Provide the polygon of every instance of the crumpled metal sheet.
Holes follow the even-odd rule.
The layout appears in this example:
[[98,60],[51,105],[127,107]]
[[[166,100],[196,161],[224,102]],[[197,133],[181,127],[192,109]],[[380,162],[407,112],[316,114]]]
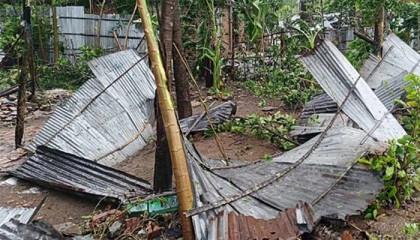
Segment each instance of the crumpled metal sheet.
[[305,203],[300,203],[296,208],[292,208],[278,213],[277,217],[269,220],[257,219],[251,216],[247,216],[233,212],[229,212],[225,211],[221,212],[215,217],[210,218],[209,223],[209,235],[207,239],[227,239],[231,240],[254,239],[297,239],[302,233],[311,232],[315,224],[313,220],[313,214],[310,205]]
[[336,113],[338,108],[337,104],[325,93],[313,97],[310,101],[306,103],[299,118],[299,121],[301,125],[307,125],[307,122],[309,118],[315,114],[332,113]]
[[51,226],[43,222],[34,222],[34,224],[25,224],[15,220],[11,220],[0,227],[0,239],[9,240],[7,239],[14,240],[29,240],[27,239],[36,240],[63,240],[65,239],[63,235]]
[[396,104],[396,101],[402,99],[406,92],[404,88],[408,86],[409,82],[405,81],[405,77],[408,75],[408,71],[403,71],[403,72],[396,76],[392,79],[386,80],[383,81],[381,86],[374,91],[376,95],[381,101],[388,110],[393,109]]
[[[335,114],[329,113],[318,113],[320,114],[315,114],[311,116],[311,121],[307,119],[307,123],[303,126],[293,126],[292,131],[288,134],[293,137],[297,137],[299,142],[305,142],[316,135],[322,132],[326,129],[328,125],[333,119]],[[333,123],[332,128],[338,128],[347,126],[351,127],[353,123],[349,119],[345,114],[341,114]]]
[[97,78],[88,80],[63,106],[58,107],[40,132],[26,148],[35,152],[37,146],[43,145],[95,161],[104,165],[111,166],[135,154],[145,146],[153,135],[152,124],[154,120],[153,108],[155,89],[154,78],[149,67],[145,64],[134,50],[126,50],[101,57],[90,62],[89,65]]
[[[212,124],[216,125],[221,124],[229,120],[236,112],[236,104],[230,101],[227,101],[215,107],[209,109],[209,113]],[[205,115],[205,111],[201,114],[193,115],[193,116],[186,118],[180,120],[180,126],[182,133],[203,131],[211,129],[208,121],[208,117]],[[197,119],[199,119],[198,121],[197,123]]]
[[382,59],[377,62],[373,61],[366,61],[361,69],[365,69],[364,75],[368,76],[364,78],[370,87],[375,89],[382,85],[382,84],[385,79],[392,79],[399,75],[405,71],[409,73],[413,73],[420,76],[420,55],[413,49],[403,41],[397,37],[394,33],[392,33],[386,37],[386,40],[383,45],[383,49],[384,55]]
[[[380,61],[380,59],[376,56],[373,54],[369,54],[368,58],[365,59],[360,69],[359,68],[359,72],[363,79],[368,79],[370,74],[374,71],[375,67],[377,66]],[[368,81],[368,85],[370,85]]]
[[290,167],[311,149],[320,136],[314,138],[302,145],[268,161],[264,161],[238,166],[208,170],[215,166],[221,166],[219,163],[199,155],[193,147],[186,141],[186,146],[191,176],[194,188],[196,210],[211,205],[238,195],[275,176],[290,170],[285,176],[275,181],[267,186],[237,200],[204,212],[200,212],[193,216],[193,222],[197,239],[206,239],[209,235],[209,221],[217,216],[221,211],[236,212],[241,215],[268,220],[276,218],[278,212],[295,207],[298,202],[306,202],[312,205],[314,212],[314,222],[319,221],[320,217],[325,216],[344,219],[348,215],[354,215],[365,209],[378,195],[383,186],[381,179],[377,173],[355,163],[359,158],[368,152],[383,153],[386,149],[386,143],[380,144],[369,138],[365,143],[361,144],[366,135],[362,130],[345,127],[329,130],[326,136],[315,150],[300,164],[291,171]]
[[93,240],[93,238],[86,236],[75,236],[71,237],[65,236],[55,229],[54,227],[47,223],[42,221],[35,221],[29,224],[25,224],[15,220],[11,220],[5,224],[0,227],[0,239],[5,240]]
[[[313,127],[310,120],[312,116],[329,114],[330,116],[337,111],[338,107],[336,103],[325,93],[315,97],[305,105],[299,121],[302,126],[295,126],[290,133],[291,136],[298,136],[298,139],[305,141],[309,138],[324,131],[326,124],[322,124],[314,126]],[[408,85],[408,81],[405,81],[405,77],[408,73],[405,71],[392,79],[383,81],[382,85],[374,91],[375,94],[388,110],[393,109],[396,101],[401,99],[406,94],[404,87]],[[344,114],[335,122],[339,121],[339,123],[343,122],[342,119],[347,118]],[[332,127],[338,127],[336,125]],[[352,126],[347,124],[346,124],[348,126]]]
[[8,222],[12,219],[14,219],[24,224],[29,222],[36,211],[36,208],[26,208],[18,207],[14,208],[8,207],[0,207],[0,226]]
[[148,195],[152,192],[151,185],[146,181],[123,172],[94,162],[77,156],[43,146],[39,146],[35,155],[31,156],[28,160],[16,169],[9,172],[13,176],[33,182],[45,186],[68,191],[74,191],[82,194],[100,197],[107,197],[117,199],[123,202],[132,197],[144,197]]
[[370,132],[374,129],[371,135],[378,140],[385,141],[392,139],[398,139],[405,135],[405,131],[395,118],[390,114],[386,108],[350,63],[333,44],[332,42],[325,40],[318,45],[314,52],[302,57],[301,59],[305,65],[325,91],[338,105],[342,104],[354,84],[357,83],[354,90],[343,107],[343,111],[366,132]]

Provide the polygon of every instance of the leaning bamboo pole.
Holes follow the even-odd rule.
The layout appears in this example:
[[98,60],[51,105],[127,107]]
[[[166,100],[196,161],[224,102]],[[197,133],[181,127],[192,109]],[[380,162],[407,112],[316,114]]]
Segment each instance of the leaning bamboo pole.
[[194,234],[191,219],[186,217],[185,213],[191,209],[193,205],[193,198],[191,181],[190,181],[183,141],[177,119],[175,113],[174,105],[169,91],[167,85],[167,80],[162,61],[160,55],[158,46],[152,27],[150,17],[145,0],[136,0],[143,25],[146,37],[151,65],[157,87],[158,98],[168,142],[176,186],[177,194],[179,201],[180,218],[182,226],[184,239],[194,239]]

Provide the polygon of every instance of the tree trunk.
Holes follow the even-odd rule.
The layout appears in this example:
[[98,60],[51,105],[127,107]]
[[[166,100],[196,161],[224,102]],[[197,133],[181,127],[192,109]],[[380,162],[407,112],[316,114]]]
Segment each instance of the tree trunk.
[[168,144],[161,112],[158,101],[158,96],[156,91],[155,98],[155,115],[157,123],[157,135],[155,155],[154,176],[153,188],[155,192],[161,192],[173,189],[172,188],[172,167]]
[[167,82],[170,93],[172,89],[173,73],[172,67],[173,51],[173,44],[172,46],[173,38],[173,27],[174,23],[173,20],[175,5],[175,0],[163,0],[162,5],[160,28],[160,40],[163,52],[162,54],[163,60],[164,68],[168,82]]
[[379,58],[382,58],[382,49],[384,34],[385,13],[384,5],[381,0],[379,0],[378,3],[377,16],[375,24],[375,33],[374,37],[375,47],[375,52]]
[[173,50],[173,57],[174,69],[174,73],[176,93],[177,106],[178,116],[180,119],[192,116],[192,110],[190,98],[189,83],[188,84],[189,79],[186,67],[182,61],[182,57],[184,54],[184,50],[183,46],[181,24],[180,17],[179,0],[174,0],[175,4],[175,13],[173,16],[173,23],[174,21],[173,30],[173,42],[178,50]]
[[35,99],[36,95],[37,82],[36,79],[36,69],[34,57],[33,39],[33,35],[31,21],[31,10],[30,6],[26,4],[24,7],[24,20],[26,23],[25,31],[26,41],[26,52],[27,62],[31,79],[31,94],[30,99]]
[[20,73],[19,80],[19,87],[17,101],[17,116],[16,120],[15,137],[15,147],[17,148],[21,146],[22,146],[22,141],[24,134],[24,126],[26,105],[26,78],[27,74],[26,71],[25,60],[23,60]]
[[55,0],[52,0],[52,6],[51,4],[52,14],[53,30],[54,54],[54,63],[58,63],[57,62],[59,58],[59,43],[58,26],[58,22],[56,10]]
[[194,239],[194,233],[191,218],[186,217],[185,213],[193,208],[193,199],[192,184],[189,175],[189,170],[187,165],[186,154],[184,148],[184,143],[176,116],[173,102],[171,96],[166,84],[167,80],[160,54],[158,45],[153,31],[150,17],[145,0],[137,0],[137,2],[143,26],[145,32],[152,69],[155,78],[160,106],[169,148],[176,185],[177,196],[179,200],[179,206],[180,220],[182,227],[183,235],[183,239],[187,240]]

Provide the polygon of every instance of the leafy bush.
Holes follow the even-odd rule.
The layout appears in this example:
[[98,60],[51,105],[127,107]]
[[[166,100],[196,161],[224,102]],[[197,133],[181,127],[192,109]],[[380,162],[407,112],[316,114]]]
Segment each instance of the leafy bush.
[[395,203],[398,208],[401,202],[408,200],[416,190],[420,190],[420,129],[420,76],[410,75],[405,79],[411,83],[406,87],[407,97],[407,102],[398,101],[403,106],[407,113],[402,120],[405,128],[409,134],[396,141],[391,141],[389,149],[387,154],[383,156],[374,157],[370,159],[361,159],[360,162],[367,164],[373,169],[382,173],[385,186],[378,199],[380,202],[389,201]]
[[360,69],[362,65],[364,60],[368,57],[370,53],[373,53],[374,49],[373,45],[370,44],[365,42],[366,41],[359,39],[357,39],[353,41],[348,45],[348,50],[345,54],[345,55],[352,65],[358,70]]
[[[288,141],[286,136],[291,130],[292,126],[296,125],[296,120],[291,116],[286,114],[284,115],[277,111],[275,114],[267,116],[261,116],[257,114],[252,114],[246,118],[239,118],[218,126],[216,131],[221,132],[232,132],[239,133],[247,135],[256,136],[266,140],[269,140],[273,143],[277,144],[282,150],[287,150],[295,146],[292,142]],[[207,136],[211,136],[213,135],[211,131],[208,131],[204,133]]]
[[40,66],[40,72],[39,80],[41,87],[45,89],[60,88],[74,90],[81,86],[84,82],[93,76],[91,71],[87,64],[87,62],[95,58],[102,56],[105,52],[103,48],[99,47],[95,47],[91,48],[85,46],[81,48],[82,54],[78,56],[75,65],[74,65],[67,59],[63,57],[53,66],[45,66],[47,65]]
[[[250,79],[238,85],[245,87],[258,96],[272,98],[279,97],[288,107],[301,106],[319,92],[319,87],[295,54],[302,51],[306,46],[299,44],[298,38],[293,38],[288,41],[287,47],[283,54],[277,46],[273,46],[266,48],[265,56],[270,56],[270,60],[275,62],[269,65],[262,62],[256,67],[256,73],[257,79]],[[277,61],[279,64],[275,64]]]

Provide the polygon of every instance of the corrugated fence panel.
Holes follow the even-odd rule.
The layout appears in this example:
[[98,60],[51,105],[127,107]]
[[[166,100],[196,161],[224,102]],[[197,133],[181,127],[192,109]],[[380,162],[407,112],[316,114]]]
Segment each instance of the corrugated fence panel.
[[[122,47],[125,45],[126,34],[127,36],[127,49],[135,49],[142,54],[147,52],[146,42],[144,41],[140,44],[144,34],[144,32],[139,24],[130,23],[129,31],[126,30],[129,22],[130,16],[125,16],[118,14],[103,14],[101,20],[101,24],[98,43],[99,18],[99,14],[85,14],[83,6],[68,6],[64,7],[56,7],[59,27],[59,31],[61,35],[61,39],[65,44],[65,49],[64,54],[74,63],[74,55],[77,55],[81,53],[81,47],[86,46],[97,46],[98,44],[109,53],[114,52],[119,50],[118,44],[114,37],[114,31],[116,32],[119,42]],[[49,15],[52,16],[51,10]]]
[[153,135],[152,124],[154,118],[153,113],[153,103],[155,87],[154,78],[149,68],[141,59],[134,50],[127,50],[105,56],[94,60],[89,64],[97,78],[88,81],[62,106],[57,109],[41,131],[27,147],[34,152],[37,146],[44,145],[60,150],[110,166],[132,156],[145,146],[149,138]]

